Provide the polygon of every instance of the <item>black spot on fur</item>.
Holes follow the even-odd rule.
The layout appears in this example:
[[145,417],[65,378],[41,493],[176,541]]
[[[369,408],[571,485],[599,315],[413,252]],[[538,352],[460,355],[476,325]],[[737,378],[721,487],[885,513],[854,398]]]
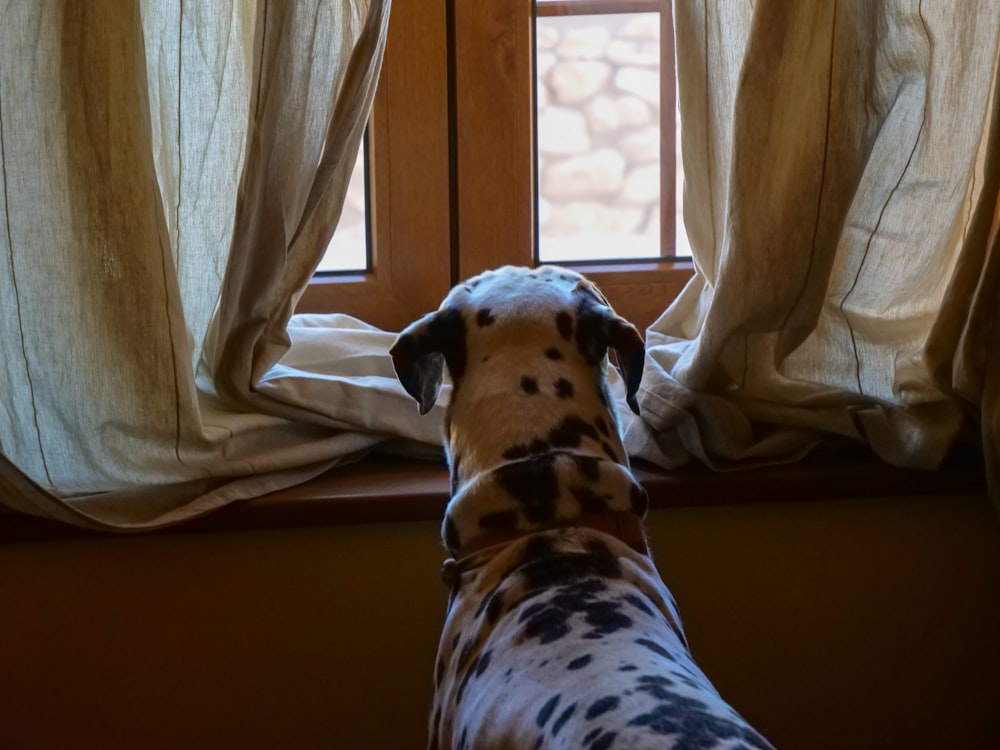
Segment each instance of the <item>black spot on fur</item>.
[[525,545],[520,563],[518,567],[523,564],[531,562],[537,559],[544,559],[551,555],[553,551],[553,542],[551,538],[547,536],[532,536]]
[[666,678],[641,677],[639,689],[650,694],[660,702],[647,712],[635,717],[629,722],[629,726],[641,726],[658,735],[670,735],[678,747],[707,747],[719,745],[720,741],[735,739],[745,744],[741,746],[765,750],[771,746],[756,732],[738,720],[711,712],[703,702],[679,694],[666,689],[669,683]]
[[603,734],[595,740],[590,746],[590,750],[609,750],[617,736],[617,733],[608,731]]
[[615,556],[607,545],[602,540],[595,538],[587,539],[585,546],[588,552],[599,558],[603,558],[610,559],[613,563],[616,571],[620,574],[620,570]]
[[654,612],[641,597],[635,594],[630,593],[623,596],[624,600],[641,611],[650,616],[654,615]]
[[619,667],[618,671],[623,672],[628,672],[635,671],[639,668],[635,665],[631,664],[626,664]]
[[446,666],[444,659],[439,657],[436,667],[435,678],[435,686],[439,686],[442,681],[444,677]]
[[621,613],[621,602],[601,598],[607,595],[607,579],[621,577],[619,562],[605,548],[605,555],[595,551],[584,553],[547,553],[531,559],[519,569],[524,579],[524,595],[518,605],[541,593],[547,593],[547,598],[525,607],[517,620],[523,627],[520,634],[521,640],[536,640],[542,645],[562,639],[571,632],[570,620],[580,613],[591,630],[581,637],[596,639],[631,624],[631,619]]
[[[577,585],[586,584],[587,590],[579,592],[584,594],[600,592],[606,590],[606,585],[602,579],[620,579],[621,571],[618,561],[608,552],[604,554],[591,552],[583,553],[545,553],[529,556],[526,549],[525,562],[521,568],[521,572],[525,579],[526,593],[537,590],[546,591],[558,586]],[[546,537],[540,540],[552,544]]]
[[741,744],[737,747],[751,747],[766,750],[772,746],[755,731],[737,719],[713,713],[701,701],[664,690],[666,697],[648,713],[641,714],[629,722],[629,726],[644,726],[656,734],[677,736],[671,739],[680,747],[709,747],[718,745],[721,740],[737,739]]
[[622,611],[622,603],[617,600],[604,600],[591,603],[586,606],[586,613],[585,622],[593,628],[581,637],[588,639],[599,639],[616,632],[632,627],[634,621]]
[[534,439],[528,446],[529,452],[532,455],[536,455],[544,453],[548,451],[550,447],[549,443],[545,439]]
[[641,517],[644,516],[648,508],[648,495],[645,489],[637,483],[633,483],[630,488],[630,504],[633,512]]
[[571,399],[574,395],[574,388],[571,382],[563,378],[560,378],[555,382],[554,387],[555,391],[558,397],[564,399]]
[[491,661],[492,652],[489,650],[485,650],[480,656],[477,662],[475,674],[478,679],[487,669]]
[[557,328],[562,338],[568,341],[571,339],[573,330],[573,318],[571,314],[565,311],[560,311],[556,314],[555,319]]
[[545,356],[549,359],[556,361],[562,360],[563,356],[561,352],[558,348],[553,347],[546,349]]
[[499,467],[494,473],[498,485],[519,503],[526,518],[533,523],[550,523],[555,517],[556,503],[559,493],[559,486],[554,467],[554,457],[549,455],[539,455],[511,464]]
[[463,672],[468,665],[476,646],[474,638],[470,638],[463,647],[458,659],[456,672],[460,673]]
[[569,634],[571,630],[568,621],[573,613],[557,606],[552,606],[546,602],[540,602],[529,606],[521,613],[518,622],[524,626],[521,634],[523,639],[537,639],[541,645],[557,641]]
[[573,454],[573,459],[576,466],[582,477],[587,480],[593,482],[598,482],[600,478],[600,470],[599,461],[596,457]]
[[613,448],[607,441],[601,440],[600,443],[601,447],[604,452],[611,460],[616,461],[618,460],[617,456]]
[[603,732],[603,728],[599,727],[593,730],[592,730],[584,737],[582,742],[585,747],[591,743],[599,735]]
[[440,705],[435,710],[432,722],[434,729],[434,735],[433,742],[436,747],[437,737],[441,730],[442,709]]
[[661,656],[667,658],[671,658],[670,653],[663,647],[650,639],[644,638],[638,638],[636,643]]
[[495,320],[489,308],[483,308],[478,311],[476,318],[477,325],[482,328],[491,325]]
[[486,616],[487,620],[490,625],[495,625],[499,619],[503,609],[504,600],[502,595],[498,593],[490,597],[486,606]]
[[592,656],[588,654],[573,660],[567,664],[567,670],[578,670],[588,665],[592,660]]
[[607,354],[608,331],[606,322],[593,306],[589,300],[582,299],[577,309],[577,320],[575,341],[578,350],[586,363],[590,365],[597,365]]
[[[673,687],[674,682],[665,676],[659,675],[644,675],[637,678],[636,683],[636,690],[640,692],[645,693],[658,700],[670,700],[674,694],[667,688]],[[699,704],[703,709],[705,704]]]
[[[478,656],[477,658],[472,660],[464,674],[458,689],[456,696],[456,704],[460,703],[464,694],[466,688],[469,682],[477,671],[479,658]],[[458,672],[458,673],[462,673],[461,661]],[[467,646],[473,645],[471,641]]]
[[507,531],[512,529],[517,525],[518,515],[516,510],[504,510],[490,513],[484,515],[479,518],[479,527],[484,530],[501,531]]
[[605,499],[589,487],[579,486],[575,486],[571,488],[570,492],[579,503],[581,508],[584,513],[600,513],[607,510],[607,503]]
[[529,394],[535,394],[539,391],[537,380],[534,378],[526,375],[521,377],[521,387],[523,391]]
[[545,454],[551,447],[548,442],[542,439],[535,439],[531,443],[515,445],[503,452],[503,457],[508,460],[519,460],[529,456]]
[[548,700],[541,708],[536,718],[536,722],[539,727],[544,727],[554,711],[561,698],[561,694],[557,693]]
[[498,583],[484,596],[480,605],[476,612],[476,618],[480,617],[483,613],[490,605],[493,600],[501,596],[498,592],[501,583]]
[[596,429],[580,417],[571,415],[564,418],[549,434],[549,442],[556,448],[574,448],[579,447],[584,436],[597,440],[598,438]]
[[577,703],[573,703],[564,710],[553,724],[552,729],[552,736],[555,737],[561,729],[574,713],[577,707]]
[[444,356],[455,389],[465,373],[467,356],[466,349],[466,332],[465,323],[459,310],[455,309],[447,309],[439,312],[431,321],[428,327],[428,333],[432,340],[438,342],[439,350]]
[[595,426],[600,433],[606,437],[610,437],[610,432],[607,424],[603,417],[599,415],[595,418],[594,423]]

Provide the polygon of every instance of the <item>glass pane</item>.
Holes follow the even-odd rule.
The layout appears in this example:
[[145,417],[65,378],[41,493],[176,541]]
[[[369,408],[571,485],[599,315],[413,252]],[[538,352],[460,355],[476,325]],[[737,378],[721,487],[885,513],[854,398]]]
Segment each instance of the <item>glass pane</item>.
[[[661,66],[660,17],[659,12],[582,15],[538,15],[536,22],[539,259],[544,262],[656,258],[663,257],[661,167],[660,70]],[[664,124],[673,128],[679,118],[671,117]],[[663,160],[669,169],[677,159]],[[677,242],[679,252],[687,243]]]
[[318,272],[362,272],[367,270],[368,262],[368,234],[367,230],[368,212],[365,182],[365,168],[364,149],[368,139],[363,139],[348,186],[342,213],[335,232],[317,269]]

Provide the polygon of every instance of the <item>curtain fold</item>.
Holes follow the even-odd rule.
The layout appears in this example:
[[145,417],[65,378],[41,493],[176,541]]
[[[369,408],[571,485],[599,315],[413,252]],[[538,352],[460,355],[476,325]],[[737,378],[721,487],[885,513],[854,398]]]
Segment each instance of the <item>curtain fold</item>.
[[981,429],[992,474],[998,467],[995,332],[997,289],[995,217],[1000,166],[996,91],[1000,5],[994,2],[936,3],[913,0],[758,1],[752,4],[674,0],[676,47],[685,180],[685,219],[697,271],[689,285],[647,332],[647,368],[639,398],[644,419],[631,421],[625,445],[634,453],[669,468],[696,459],[719,470],[795,460],[832,436],[865,445],[893,465],[934,468],[971,429]]
[[[176,524],[228,503],[296,484],[393,438],[437,445],[439,420],[419,418],[385,356],[394,336],[346,316],[291,315],[338,221],[351,166],[369,115],[386,37],[390,0],[67,3],[59,0],[14,0],[3,5],[0,54],[0,501],[19,510],[97,529],[140,530]],[[670,468],[696,459],[719,470],[795,460],[832,437],[864,444],[893,465],[933,468],[963,438],[982,446],[994,496],[1000,496],[1000,260],[1000,105],[997,94],[1000,3],[940,3],[915,0],[758,0],[754,3],[674,0],[676,48],[685,173],[685,221],[694,254],[696,276],[650,329],[638,420],[625,411],[629,452]]]
[[371,108],[387,32],[390,0],[319,0],[189,3],[149,0],[108,3],[15,0],[4,5],[0,42],[0,354],[0,501],[23,511],[93,528],[135,530],[172,525],[232,501],[299,483],[397,434],[433,443],[432,426],[413,419],[391,427],[383,416],[407,402],[385,355],[393,336],[344,316],[290,317],[337,224],[349,175]]

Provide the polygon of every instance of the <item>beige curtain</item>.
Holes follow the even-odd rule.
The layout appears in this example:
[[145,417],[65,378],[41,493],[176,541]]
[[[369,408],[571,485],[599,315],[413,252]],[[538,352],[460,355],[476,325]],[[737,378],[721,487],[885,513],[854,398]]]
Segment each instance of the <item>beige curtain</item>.
[[344,316],[289,317],[337,223],[349,174],[372,102],[387,29],[390,0],[232,0],[228,2],[13,0],[0,4],[0,479],[0,501],[21,510],[96,528],[140,529],[172,524],[232,501],[300,482],[398,432],[433,443],[430,428],[394,405],[406,403],[384,354],[392,337]]
[[640,396],[643,419],[631,422],[627,443],[631,451],[667,467],[696,459],[720,470],[797,459],[830,435],[862,443],[893,465],[934,468],[960,438],[982,436],[991,473],[1000,468],[1000,389],[997,212],[1000,177],[1000,119],[996,92],[1000,2],[925,0],[759,0],[751,3],[675,0],[675,28],[685,175],[685,218],[698,272],[679,298],[649,330],[647,371]]

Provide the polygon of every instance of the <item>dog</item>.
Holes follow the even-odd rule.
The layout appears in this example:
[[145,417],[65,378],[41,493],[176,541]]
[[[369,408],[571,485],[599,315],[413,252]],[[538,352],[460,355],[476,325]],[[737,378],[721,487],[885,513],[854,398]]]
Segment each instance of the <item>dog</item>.
[[607,380],[608,350],[613,348],[623,379],[628,407],[635,411],[645,352],[641,333],[613,310],[594,284],[571,270],[548,266],[532,269],[506,266],[477,276],[453,288],[438,309],[405,328],[389,351],[400,383],[425,415],[440,397],[445,366],[453,384],[444,422],[444,443],[452,489],[441,531],[449,555],[442,573],[451,590],[436,664],[428,746],[431,750],[525,750],[547,748],[661,750],[668,748],[766,749],[773,747],[723,700],[691,657],[673,599],[650,558],[643,523],[648,497],[631,472]]

